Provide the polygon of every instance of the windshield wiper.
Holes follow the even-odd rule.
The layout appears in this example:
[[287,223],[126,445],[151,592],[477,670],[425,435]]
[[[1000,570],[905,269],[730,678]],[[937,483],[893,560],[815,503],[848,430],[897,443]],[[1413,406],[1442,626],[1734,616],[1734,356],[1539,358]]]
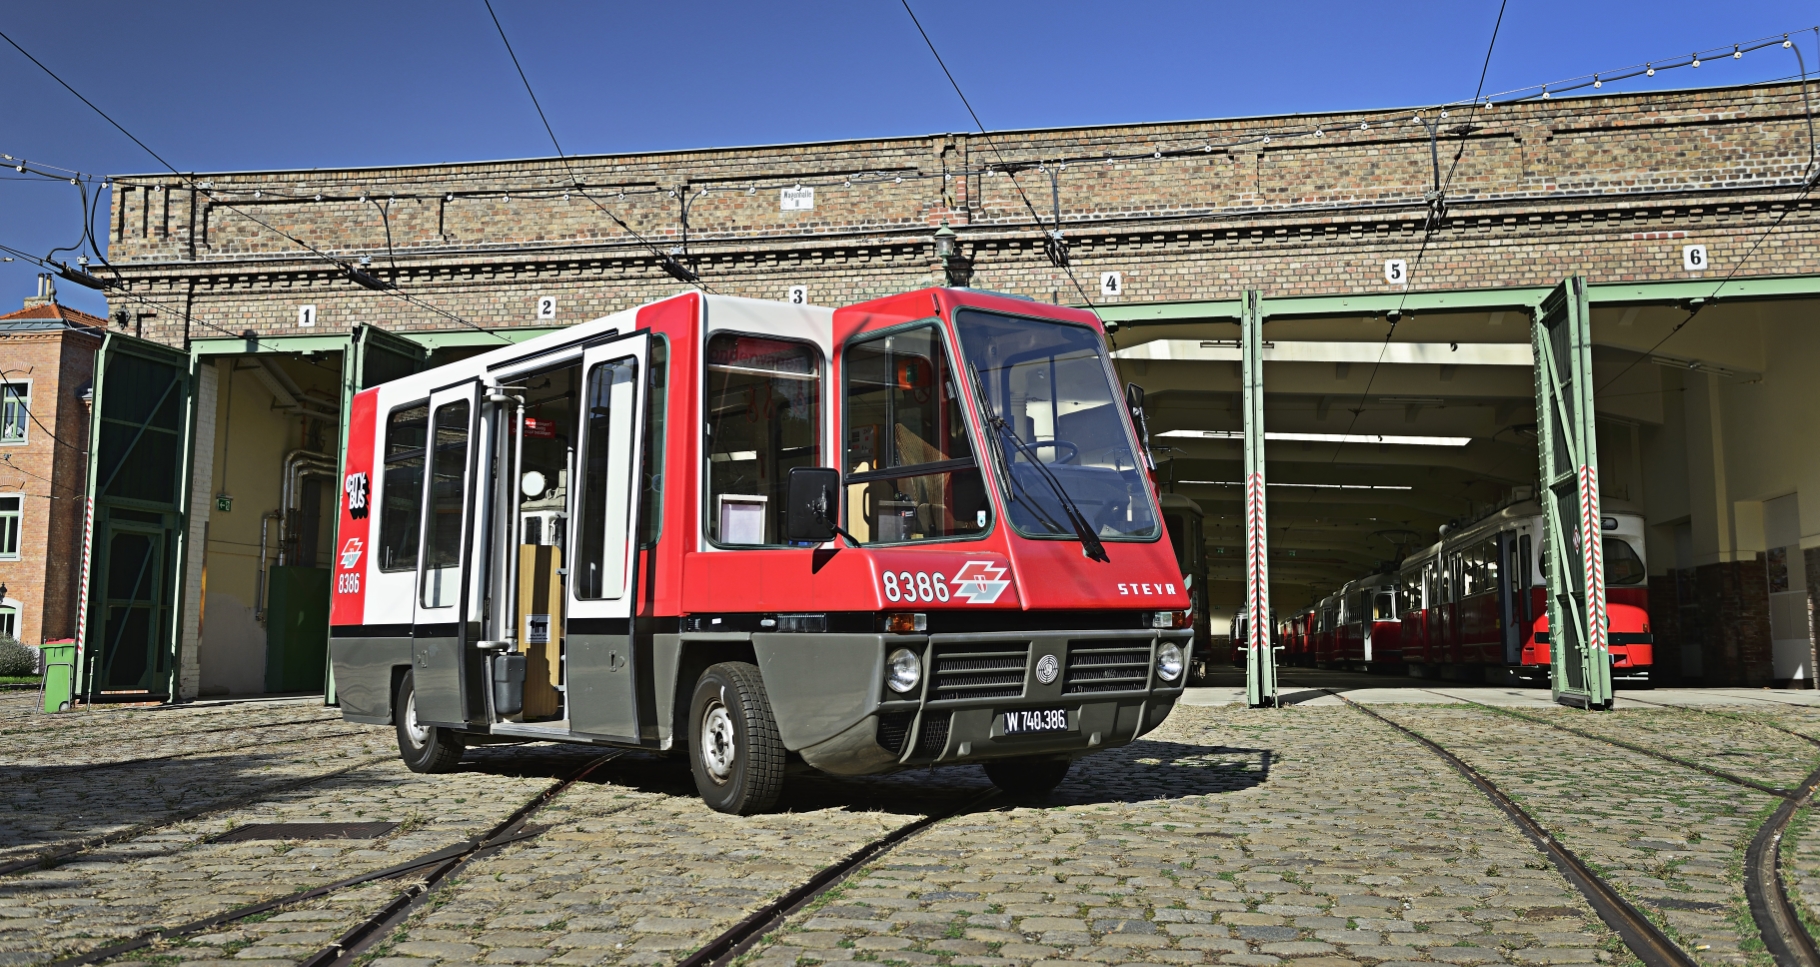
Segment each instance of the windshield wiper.
[[[979,401],[985,415],[987,424],[997,430],[1000,435],[1009,438],[1034,466],[1056,496],[1071,526],[1082,546],[1084,556],[1092,560],[1109,563],[1110,558],[1077,504],[1046,465],[1038,457],[1033,447],[1024,441],[996,411],[991,408],[976,364],[969,360],[969,366]],[[1007,481],[1007,486],[1014,489],[1013,500],[1016,496],[1010,467],[1006,461],[1001,445],[994,448]],[[1038,511],[1038,515],[1055,531],[1062,530],[1052,519]]]

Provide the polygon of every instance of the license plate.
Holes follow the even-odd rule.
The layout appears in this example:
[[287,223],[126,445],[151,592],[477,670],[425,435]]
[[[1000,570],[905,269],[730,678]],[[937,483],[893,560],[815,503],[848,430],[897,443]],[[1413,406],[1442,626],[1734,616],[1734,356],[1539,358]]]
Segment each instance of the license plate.
[[1002,712],[1003,734],[1009,735],[1050,732],[1066,732],[1069,728],[1067,711],[1062,709],[1039,709],[1010,711]]

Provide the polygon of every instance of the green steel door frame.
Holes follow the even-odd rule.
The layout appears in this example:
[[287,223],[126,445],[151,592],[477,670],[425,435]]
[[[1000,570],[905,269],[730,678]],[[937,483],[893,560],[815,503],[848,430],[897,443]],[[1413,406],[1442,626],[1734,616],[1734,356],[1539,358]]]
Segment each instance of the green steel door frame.
[[[343,494],[340,488],[346,474],[347,433],[352,401],[356,394],[377,384],[421,371],[427,360],[429,350],[420,343],[370,325],[357,324],[348,335],[343,356],[337,454],[335,532],[331,546],[340,549],[339,529]],[[338,705],[332,661],[325,661],[324,705]]]
[[1265,472],[1265,441],[1262,374],[1263,320],[1261,293],[1249,289],[1242,296],[1241,341],[1242,394],[1244,429],[1246,540],[1246,633],[1247,703],[1252,708],[1276,706],[1278,697],[1269,586]]
[[[84,515],[75,692],[91,695],[106,671],[99,662],[110,655],[108,637],[112,535],[118,530],[147,529],[161,533],[164,551],[154,576],[154,587],[139,589],[149,594],[151,661],[159,673],[145,683],[168,700],[177,699],[180,676],[178,645],[183,618],[182,577],[188,552],[187,514],[193,468],[195,362],[189,353],[111,331],[105,336],[94,360]],[[116,529],[116,518],[129,525]]]
[[1538,422],[1539,481],[1538,496],[1544,513],[1544,572],[1546,580],[1553,698],[1558,703],[1589,709],[1610,709],[1613,700],[1606,606],[1592,377],[1590,317],[1586,279],[1576,276],[1564,280],[1538,308],[1532,330]]

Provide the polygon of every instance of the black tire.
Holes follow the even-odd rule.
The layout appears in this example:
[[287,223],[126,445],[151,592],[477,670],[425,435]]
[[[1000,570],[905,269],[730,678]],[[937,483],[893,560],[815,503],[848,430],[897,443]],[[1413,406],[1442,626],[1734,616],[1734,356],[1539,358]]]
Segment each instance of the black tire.
[[780,796],[787,758],[757,665],[745,662],[724,662],[709,667],[698,680],[690,705],[689,734],[691,765],[698,791],[705,803],[717,811],[738,815],[751,815],[773,809]]
[[452,772],[458,765],[465,750],[465,745],[459,733],[444,727],[421,725],[416,721],[413,675],[407,670],[399,686],[394,705],[394,714],[398,744],[403,762],[413,772],[431,774]]
[[1072,764],[1069,759],[1041,758],[1012,758],[989,761],[983,764],[984,771],[995,786],[1016,801],[1037,801],[1046,798],[1065,778]]

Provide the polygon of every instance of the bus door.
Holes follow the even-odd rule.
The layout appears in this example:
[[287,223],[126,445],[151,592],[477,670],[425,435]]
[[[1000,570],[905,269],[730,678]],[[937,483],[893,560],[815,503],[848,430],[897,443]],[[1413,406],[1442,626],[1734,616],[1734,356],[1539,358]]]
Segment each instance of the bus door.
[[417,716],[423,722],[458,727],[484,715],[477,620],[482,601],[472,588],[474,498],[476,490],[478,380],[436,391],[431,395],[421,535],[413,625],[412,661]]
[[630,742],[640,742],[641,724],[638,708],[639,683],[653,681],[648,652],[638,655],[632,632],[635,603],[638,520],[644,406],[648,405],[649,334],[642,332],[587,348],[583,356],[576,463],[572,493],[569,547],[573,549],[567,572],[564,627],[570,726],[572,732]]

